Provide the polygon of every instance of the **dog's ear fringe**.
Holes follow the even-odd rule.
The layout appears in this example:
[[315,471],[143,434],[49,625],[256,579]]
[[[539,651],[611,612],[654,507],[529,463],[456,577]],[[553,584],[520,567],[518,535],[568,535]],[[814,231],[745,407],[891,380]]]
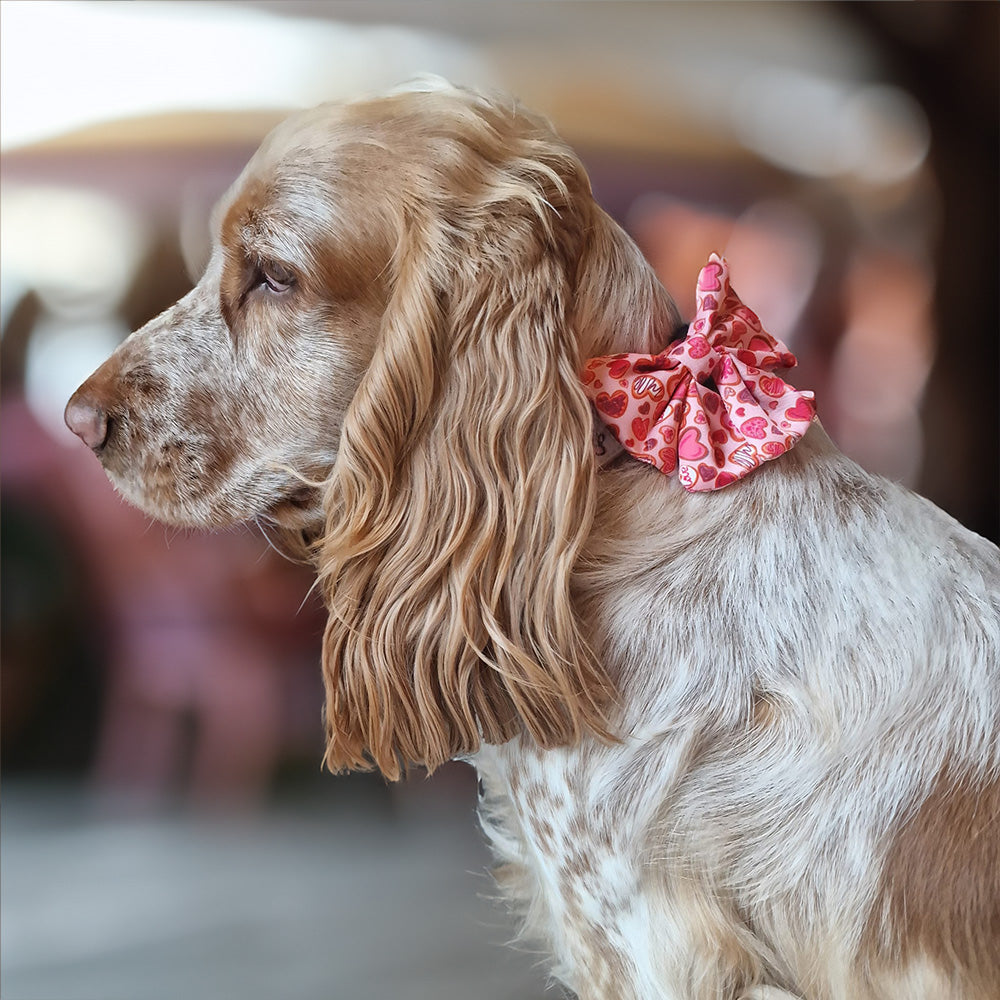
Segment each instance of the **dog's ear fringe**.
[[[394,780],[413,762],[429,768],[524,733],[544,748],[575,744],[586,733],[612,740],[606,714],[614,689],[587,644],[570,595],[571,572],[592,524],[595,491],[591,410],[578,379],[582,360],[568,319],[583,226],[570,222],[566,186],[551,182],[552,168],[543,163],[529,181],[523,157],[514,176],[504,178],[502,203],[481,193],[466,238],[431,215],[409,218],[395,265],[395,284],[375,356],[348,410],[326,496],[327,532],[317,545],[319,578],[330,614],[324,641],[328,766],[333,770],[377,768]],[[552,227],[553,199],[560,202],[559,227]]]

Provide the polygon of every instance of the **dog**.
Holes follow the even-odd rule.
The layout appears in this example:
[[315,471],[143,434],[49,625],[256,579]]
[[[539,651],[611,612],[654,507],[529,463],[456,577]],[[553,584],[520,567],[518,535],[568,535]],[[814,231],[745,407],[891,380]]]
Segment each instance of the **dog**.
[[409,766],[468,760],[481,776],[481,822],[498,861],[496,877],[551,956],[553,974],[582,1000],[866,1000],[1000,997],[1000,558],[997,549],[906,489],[867,473],[836,450],[801,393],[802,425],[782,432],[771,461],[746,461],[717,489],[711,464],[671,470],[685,448],[633,457],[608,412],[622,358],[667,364],[657,404],[710,404],[738,388],[690,371],[694,334],[667,351],[679,314],[632,241],[595,203],[582,163],[544,120],[507,101],[440,86],[298,113],[271,133],[214,212],[211,261],[193,291],[125,341],[70,399],[65,417],[126,499],[167,524],[209,526],[256,521],[313,562],[329,615],[323,646],[328,767],[377,769],[397,780]]

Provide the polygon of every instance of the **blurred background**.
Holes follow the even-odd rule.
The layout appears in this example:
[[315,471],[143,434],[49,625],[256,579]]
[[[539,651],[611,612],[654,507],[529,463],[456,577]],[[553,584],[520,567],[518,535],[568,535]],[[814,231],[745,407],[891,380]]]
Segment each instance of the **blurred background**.
[[632,233],[688,316],[697,272],[711,250],[726,253],[740,294],[801,359],[795,385],[816,390],[822,420],[838,444],[864,466],[918,489],[978,533],[998,539],[998,5],[982,3],[295,2],[266,3],[4,2],[0,8],[0,255],[2,534],[3,1000],[168,1000],[205,998],[523,1000],[547,989],[534,954],[502,948],[514,926],[488,897],[487,856],[474,826],[475,779],[460,765],[389,788],[378,777],[321,775],[319,643],[324,620],[304,574],[249,532],[170,532],[119,503],[94,459],[61,423],[66,398],[120,340],[186,292],[208,256],[207,215],[270,127],[294,108],[376,92],[422,72],[512,94],[550,118],[586,161],[598,199]]

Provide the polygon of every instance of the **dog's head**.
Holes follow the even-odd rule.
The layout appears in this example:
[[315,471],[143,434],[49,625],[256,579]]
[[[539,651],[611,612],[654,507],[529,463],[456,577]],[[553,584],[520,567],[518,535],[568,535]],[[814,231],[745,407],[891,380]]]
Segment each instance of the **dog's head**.
[[430,765],[526,730],[543,746],[571,743],[587,730],[603,734],[610,685],[592,658],[570,598],[570,574],[590,526],[593,501],[592,415],[578,378],[586,354],[616,349],[648,349],[672,327],[669,307],[631,244],[595,205],[581,162],[542,121],[518,108],[457,90],[400,93],[374,101],[320,108],[289,119],[269,136],[213,215],[213,251],[205,274],[190,295],[130,337],[69,401],[66,422],[97,454],[116,487],[134,504],[171,524],[210,525],[256,520],[307,534],[331,615],[324,646],[330,765],[338,767],[376,764],[392,776],[406,760]]

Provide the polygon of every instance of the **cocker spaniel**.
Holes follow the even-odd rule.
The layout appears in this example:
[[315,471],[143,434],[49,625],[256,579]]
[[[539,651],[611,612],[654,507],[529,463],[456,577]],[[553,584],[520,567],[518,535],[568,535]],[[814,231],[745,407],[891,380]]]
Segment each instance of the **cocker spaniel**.
[[670,345],[678,313],[631,240],[594,202],[582,163],[542,120],[514,105],[443,87],[299,113],[268,137],[213,215],[214,248],[205,274],[189,295],[127,339],[67,404],[67,424],[95,451],[120,493],[153,516],[176,525],[268,524],[313,560],[329,614],[323,654],[329,768],[377,768],[394,780],[410,765],[468,759],[483,779],[482,824],[500,862],[496,875],[552,956],[554,974],[584,1000],[994,998],[1000,995],[1000,564],[997,549],[906,489],[868,474],[838,452],[814,417],[811,399],[770,372],[793,361],[732,293],[724,260],[712,259],[699,280],[699,319],[685,339]]

